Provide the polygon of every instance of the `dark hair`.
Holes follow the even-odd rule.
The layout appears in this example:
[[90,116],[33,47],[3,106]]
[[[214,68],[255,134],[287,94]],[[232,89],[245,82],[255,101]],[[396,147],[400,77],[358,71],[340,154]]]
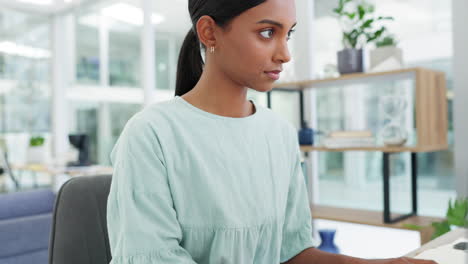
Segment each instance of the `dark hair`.
[[[179,54],[177,70],[175,95],[181,96],[191,90],[200,79],[204,65],[201,54],[200,44],[196,30],[196,24],[200,17],[206,15],[211,17],[219,27],[225,28],[231,20],[247,10],[267,1],[265,0],[188,0],[188,7],[192,23],[192,27],[187,34],[184,40]],[[206,50],[206,48],[201,42],[202,48]]]

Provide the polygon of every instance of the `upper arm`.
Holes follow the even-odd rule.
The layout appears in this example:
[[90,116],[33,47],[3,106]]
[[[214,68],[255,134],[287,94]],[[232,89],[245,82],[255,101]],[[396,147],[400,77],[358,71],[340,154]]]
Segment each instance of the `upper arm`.
[[285,220],[283,226],[283,237],[281,249],[281,261],[285,261],[290,259],[298,254],[307,248],[314,247],[316,243],[313,240],[311,222],[312,221],[305,179],[302,171],[301,162],[301,155],[296,133],[290,137],[291,150],[292,165],[285,212]]
[[112,152],[111,157],[114,169],[107,207],[107,216],[109,236],[113,263],[195,263],[187,251],[178,245],[182,238],[182,232],[177,217],[177,213],[174,207],[163,153],[155,129],[142,119],[132,119],[127,125]]

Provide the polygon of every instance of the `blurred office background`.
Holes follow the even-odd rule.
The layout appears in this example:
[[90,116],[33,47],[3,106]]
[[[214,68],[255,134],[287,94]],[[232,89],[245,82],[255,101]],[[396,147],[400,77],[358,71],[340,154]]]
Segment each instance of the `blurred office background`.
[[[109,153],[129,118],[147,105],[173,98],[178,54],[182,41],[191,25],[187,9],[187,0],[160,1],[142,0],[101,0],[97,1],[77,0],[0,0],[0,137],[4,139],[10,163],[19,166],[27,164],[27,153],[31,136],[43,135],[51,162],[59,162],[70,148],[67,134],[86,134],[89,140],[89,159],[93,165],[110,166]],[[454,98],[458,98],[454,85],[454,57],[467,55],[464,49],[454,50],[454,15],[461,16],[453,7],[453,1],[427,0],[375,0],[377,12],[393,16],[395,20],[387,26],[399,38],[399,45],[404,51],[404,59],[406,67],[423,67],[441,71],[446,74],[449,127],[448,134],[449,150],[418,154],[419,178],[419,211],[421,215],[445,217],[448,201],[457,196],[457,184],[464,175],[457,175],[455,167],[454,120]],[[314,161],[307,177],[315,177],[313,191],[314,203],[321,205],[382,211],[382,152],[332,152],[320,154]],[[340,26],[332,11],[338,1],[320,0],[297,0],[298,8],[298,21],[297,30],[289,42],[293,59],[287,66],[279,82],[283,82],[324,77],[327,65],[336,64],[336,52],[342,48]],[[309,114],[318,126],[338,129],[354,115],[344,106],[353,104],[354,96],[339,89],[331,91],[316,91],[317,111]],[[410,211],[410,155],[403,153],[392,158],[392,211],[401,212]],[[3,192],[16,192],[38,188],[50,187],[53,181],[48,174],[22,172],[18,186],[8,177],[0,177]],[[292,122],[299,131],[298,94],[278,91],[272,94],[272,109]],[[267,95],[250,91],[248,96],[261,105],[267,106]],[[364,120],[378,120],[376,111],[365,111]],[[369,105],[377,104],[377,92],[370,97]],[[460,128],[467,120],[458,119]],[[150,19],[144,20],[144,12]]]

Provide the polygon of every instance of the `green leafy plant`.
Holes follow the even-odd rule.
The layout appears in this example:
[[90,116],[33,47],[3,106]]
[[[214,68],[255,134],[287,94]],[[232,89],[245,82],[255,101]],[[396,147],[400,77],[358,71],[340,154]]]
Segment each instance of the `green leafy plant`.
[[394,36],[392,35],[388,35],[383,37],[382,37],[375,42],[376,47],[378,47],[395,46],[397,45],[397,41],[396,41]]
[[[467,198],[455,200],[453,204],[451,200],[449,200],[448,209],[446,215],[446,219],[440,222],[434,222],[430,225],[433,227],[434,231],[431,238],[432,239],[436,238],[450,231],[451,231],[451,226],[464,227],[468,227],[468,196]],[[414,225],[408,224],[403,225],[408,228],[416,230],[420,230],[424,228],[423,226]]]
[[343,31],[342,41],[345,48],[359,48],[366,43],[371,43],[379,39],[387,30],[385,26],[381,26],[375,30],[374,23],[379,21],[388,20],[393,20],[393,17],[386,17],[380,16],[376,17],[374,13],[375,11],[375,6],[362,0],[339,0],[338,7],[333,9],[333,12],[339,16]]
[[43,145],[45,140],[44,138],[40,136],[35,136],[37,137],[31,137],[30,140],[30,146],[34,147],[37,146],[41,146]]

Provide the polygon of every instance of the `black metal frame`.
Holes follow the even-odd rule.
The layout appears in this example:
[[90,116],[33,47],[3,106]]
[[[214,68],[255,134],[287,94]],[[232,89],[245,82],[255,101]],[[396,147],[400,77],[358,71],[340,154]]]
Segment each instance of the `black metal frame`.
[[19,181],[18,180],[14,175],[11,167],[10,166],[8,159],[8,156],[6,152],[3,152],[3,157],[0,157],[2,160],[4,164],[0,164],[3,166],[4,166],[4,173],[9,175],[10,179],[12,180],[14,184],[16,189],[19,189],[20,187]]
[[[413,152],[411,154],[411,185],[412,205],[412,209],[411,213],[410,213],[393,218],[391,218],[390,201],[390,177],[391,173],[390,166],[390,155],[395,153],[383,152],[382,159],[383,190],[383,221],[388,224],[395,223],[416,215],[417,215],[418,204],[417,201],[417,176],[418,172],[417,165],[417,153]],[[304,116],[304,95],[303,90],[298,90],[279,88],[274,88],[275,91],[298,92],[300,97],[299,103],[300,111],[300,119],[301,125],[304,124],[305,119]],[[272,105],[271,94],[273,91],[268,91],[267,94],[267,105],[270,109]],[[306,156],[308,156],[308,152],[305,152]]]
[[391,153],[385,152],[383,154],[383,164],[382,168],[383,178],[383,189],[384,207],[383,215],[384,223],[395,223],[413,216],[417,215],[417,161],[417,154],[414,152],[411,153],[411,185],[412,205],[412,209],[411,213],[399,216],[392,219],[391,217],[390,202],[390,157]]

